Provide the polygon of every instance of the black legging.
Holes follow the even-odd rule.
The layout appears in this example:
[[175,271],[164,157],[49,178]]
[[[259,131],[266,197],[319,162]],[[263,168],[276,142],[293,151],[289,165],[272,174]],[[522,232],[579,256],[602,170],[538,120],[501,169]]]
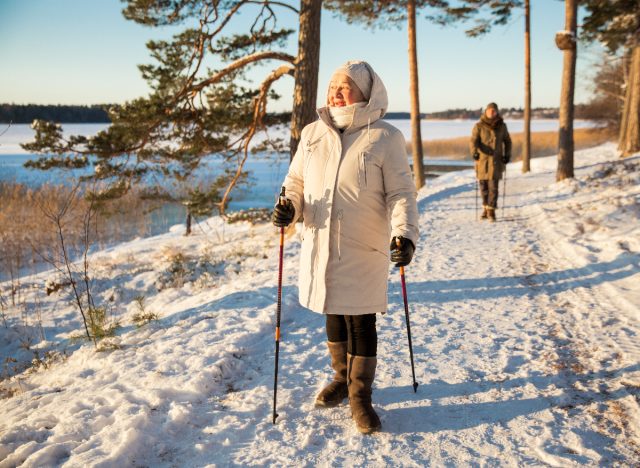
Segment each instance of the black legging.
[[328,341],[333,342],[348,342],[347,349],[348,353],[355,356],[363,356],[372,357],[377,355],[377,348],[376,314],[354,315],[340,315],[328,314],[326,317],[326,329]]

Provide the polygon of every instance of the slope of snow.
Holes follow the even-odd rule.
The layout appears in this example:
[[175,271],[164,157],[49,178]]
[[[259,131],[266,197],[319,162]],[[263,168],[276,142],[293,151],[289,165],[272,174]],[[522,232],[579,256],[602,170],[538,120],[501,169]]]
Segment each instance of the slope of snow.
[[[56,276],[50,273],[22,280],[33,285],[23,297],[24,308],[5,307],[7,326],[0,326],[0,357],[26,361],[38,351],[45,364],[3,380],[0,407],[0,466],[220,466],[256,464],[343,466],[507,465],[540,464],[555,466],[634,464],[640,463],[640,344],[640,299],[637,286],[640,274],[640,156],[618,161],[612,144],[576,153],[576,179],[556,183],[554,158],[533,160],[533,173],[521,176],[519,165],[509,166],[505,212],[495,224],[474,221],[475,187],[472,171],[456,172],[432,181],[419,194],[422,236],[415,259],[407,270],[418,392],[413,394],[398,272],[391,269],[389,313],[379,317],[379,363],[373,400],[382,420],[383,432],[365,437],[355,431],[347,404],[331,409],[314,409],[313,398],[331,376],[326,352],[323,317],[297,305],[297,234],[286,240],[283,310],[277,425],[271,425],[277,254],[277,232],[269,225],[224,225],[215,217],[202,224],[193,237],[185,238],[179,225],[166,234],[121,245],[93,256],[96,301],[107,305],[123,327],[98,353],[91,344],[71,339],[82,327],[65,291],[46,297],[42,285]],[[131,322],[142,296],[145,310],[159,314],[159,319],[137,329]]]

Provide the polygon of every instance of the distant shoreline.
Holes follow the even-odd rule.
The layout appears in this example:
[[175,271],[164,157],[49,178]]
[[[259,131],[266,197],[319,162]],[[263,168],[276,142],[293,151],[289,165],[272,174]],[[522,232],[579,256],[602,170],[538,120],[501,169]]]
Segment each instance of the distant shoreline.
[[[36,119],[53,121],[62,124],[98,124],[111,123],[107,109],[120,106],[120,104],[68,105],[15,104],[11,103],[0,103],[0,125],[17,124],[30,124]],[[478,119],[481,115],[482,109],[468,109],[449,109],[442,111],[421,113],[421,120],[436,121],[449,121]],[[559,114],[559,108],[547,108],[537,107],[532,109],[531,114],[532,119],[557,119]],[[524,111],[520,108],[504,108],[500,110],[504,119],[523,119]],[[411,113],[407,111],[388,111],[385,115],[385,120],[407,120],[411,119]],[[581,106],[579,103],[576,107],[576,118],[581,118]]]

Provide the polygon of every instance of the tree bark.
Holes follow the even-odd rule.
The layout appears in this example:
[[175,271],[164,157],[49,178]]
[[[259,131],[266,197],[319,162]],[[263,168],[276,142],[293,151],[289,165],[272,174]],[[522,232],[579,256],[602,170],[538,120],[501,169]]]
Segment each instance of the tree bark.
[[294,78],[294,89],[290,144],[290,157],[292,160],[299,144],[302,128],[316,119],[316,109],[319,63],[321,11],[322,0],[302,0],[300,6],[298,49]]
[[623,157],[640,151],[640,45],[636,44],[632,49],[630,66],[628,76],[625,94],[625,99],[620,131],[618,148],[621,152]]
[[559,117],[559,142],[558,163],[556,176],[556,180],[560,181],[565,179],[574,177],[574,146],[573,129],[574,107],[575,74],[577,51],[577,0],[565,0],[565,31],[572,34],[571,40],[572,45],[564,49],[562,82]]
[[530,0],[525,0],[525,82],[525,95],[524,118],[524,136],[522,162],[522,173],[530,172],[531,146],[531,136],[530,132],[531,124],[531,64],[530,60],[531,56],[530,39]]
[[417,60],[416,27],[416,4],[415,0],[409,0],[407,5],[408,27],[408,45],[409,61],[410,83],[411,107],[412,146],[413,168],[416,188],[420,189],[424,184],[425,177],[424,173],[423,154],[421,131],[421,124],[419,104],[419,86]]

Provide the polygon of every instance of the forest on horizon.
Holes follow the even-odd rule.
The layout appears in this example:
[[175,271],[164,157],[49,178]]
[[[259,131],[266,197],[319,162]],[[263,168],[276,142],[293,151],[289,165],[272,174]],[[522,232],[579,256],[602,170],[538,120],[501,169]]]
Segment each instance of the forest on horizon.
[[[119,106],[117,104],[71,105],[13,104],[3,103],[0,107],[0,123],[29,124],[37,119],[59,123],[111,123],[106,109]],[[477,119],[483,110],[460,108],[420,114],[422,119]],[[559,108],[538,107],[532,109],[532,117],[537,119],[550,118],[558,118]],[[590,104],[577,104],[576,109],[576,118],[598,120],[599,115],[594,115],[590,108]],[[523,108],[505,108],[501,110],[504,117],[518,119],[523,117],[524,112]],[[385,119],[410,119],[410,111],[399,111],[397,112],[387,112]]]

